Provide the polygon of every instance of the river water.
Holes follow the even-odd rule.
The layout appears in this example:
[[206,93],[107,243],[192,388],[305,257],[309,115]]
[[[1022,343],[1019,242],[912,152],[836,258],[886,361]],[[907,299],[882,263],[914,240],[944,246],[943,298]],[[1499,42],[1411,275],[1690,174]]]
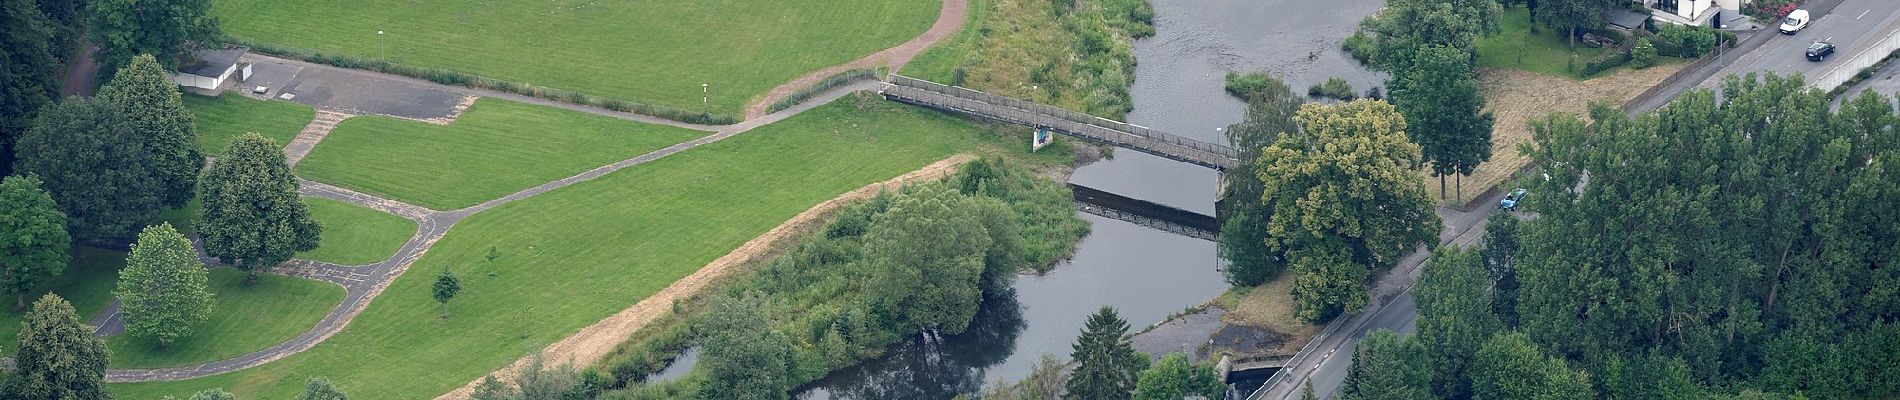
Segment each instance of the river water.
[[[834,373],[796,393],[798,399],[940,399],[977,391],[987,383],[1020,381],[1044,353],[1065,360],[1087,316],[1103,306],[1114,306],[1135,330],[1163,321],[1170,315],[1212,299],[1228,287],[1219,274],[1213,243],[1085,214],[1093,232],[1079,243],[1076,256],[1045,275],[1019,277],[1013,296],[987,302],[968,333],[933,342],[915,338],[893,347],[885,357]],[[1224,78],[1227,71],[1267,71],[1283,78],[1298,91],[1332,76],[1345,78],[1361,91],[1383,82],[1384,76],[1366,71],[1338,50],[1338,42],[1351,33],[1358,21],[1384,5],[1382,0],[1163,0],[1155,2],[1157,36],[1134,42],[1138,63],[1132,92],[1134,103],[1128,122],[1200,140],[1225,144],[1222,128],[1242,120],[1245,104],[1223,93]],[[1077,184],[1209,215],[1213,215],[1217,175],[1213,170],[1122,149],[1114,157],[1078,169],[1070,179]]]

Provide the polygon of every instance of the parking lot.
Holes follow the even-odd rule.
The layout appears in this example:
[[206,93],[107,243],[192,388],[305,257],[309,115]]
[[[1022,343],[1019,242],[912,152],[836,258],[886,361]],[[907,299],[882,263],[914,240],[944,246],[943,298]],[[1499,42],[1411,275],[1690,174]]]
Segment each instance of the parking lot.
[[[1865,50],[1873,43],[1900,28],[1900,7],[1896,7],[1893,0],[1846,0],[1826,14],[1816,15],[1807,28],[1793,35],[1783,35],[1773,31],[1780,23],[1765,25],[1762,34],[1778,35],[1759,49],[1746,55],[1715,76],[1721,77],[1733,74],[1772,72],[1783,76],[1799,73],[1811,79],[1829,73],[1842,66],[1849,59]],[[1808,46],[1817,41],[1826,41],[1838,46],[1835,54],[1820,62],[1809,62],[1804,55]],[[1703,82],[1702,87],[1716,87],[1721,82],[1719,78]]]
[[[453,117],[469,95],[460,91],[394,76],[363,71],[311,65],[300,62],[253,54],[243,57],[252,64],[252,77],[232,89],[256,97],[266,97],[289,100],[321,109],[360,115],[373,114],[421,120],[439,121]],[[254,93],[253,89],[259,86],[269,89],[261,94]]]

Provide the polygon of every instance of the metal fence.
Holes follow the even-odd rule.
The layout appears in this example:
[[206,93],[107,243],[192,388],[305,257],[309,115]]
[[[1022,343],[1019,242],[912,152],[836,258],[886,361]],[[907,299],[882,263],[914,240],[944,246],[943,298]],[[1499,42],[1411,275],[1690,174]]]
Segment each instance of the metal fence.
[[1864,69],[1872,66],[1900,48],[1900,27],[1885,33],[1884,37],[1874,43],[1869,47],[1861,50],[1845,62],[1826,73],[1809,80],[1815,87],[1824,91],[1830,91],[1844,84]]
[[1215,168],[1232,168],[1238,165],[1238,152],[1234,148],[1187,138],[1135,125],[1036,103],[954,86],[950,86],[899,75],[891,75],[886,94],[936,107],[953,109],[1022,124],[1052,128],[1076,135]]

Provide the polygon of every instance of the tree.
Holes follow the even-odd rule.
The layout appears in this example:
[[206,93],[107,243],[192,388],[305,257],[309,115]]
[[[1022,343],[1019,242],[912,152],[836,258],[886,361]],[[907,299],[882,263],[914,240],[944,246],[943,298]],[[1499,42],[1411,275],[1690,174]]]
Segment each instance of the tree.
[[1520,251],[1519,235],[1519,220],[1509,213],[1494,213],[1486,219],[1480,255],[1491,282],[1491,307],[1493,314],[1497,315],[1504,326],[1513,327],[1517,325],[1517,293],[1518,285],[1515,268],[1516,260]]
[[445,306],[454,297],[458,294],[461,289],[460,279],[454,275],[451,271],[445,268],[434,283],[432,292],[434,299]]
[[565,363],[554,366],[547,365],[542,354],[536,353],[529,359],[529,363],[522,368],[510,384],[503,384],[492,375],[486,376],[469,397],[473,400],[549,400],[572,399],[595,399],[598,394],[592,385],[587,382],[586,375],[576,370],[572,364]]
[[121,270],[115,296],[122,301],[121,311],[124,315],[127,332],[136,336],[155,338],[161,346],[169,344],[179,338],[187,336],[208,317],[212,305],[213,295],[207,288],[207,273],[188,240],[165,222],[142,231],[127,260],[125,269]]
[[1319,400],[1313,388],[1311,381],[1309,380],[1303,384],[1300,400]]
[[81,322],[71,304],[50,292],[35,302],[32,310],[22,321],[14,363],[16,367],[8,390],[17,398],[36,399],[106,399],[111,397],[104,387],[104,373],[107,365],[108,353],[102,340],[92,335],[92,328]]
[[1616,5],[1615,0],[1540,0],[1533,5],[1531,13],[1536,22],[1555,29],[1566,32],[1570,47],[1574,48],[1578,31],[1601,27],[1605,22],[1603,13]]
[[13,144],[20,133],[26,131],[32,124],[32,117],[36,111],[50,103],[56,98],[58,91],[56,72],[59,65],[58,55],[61,50],[55,25],[51,23],[32,0],[0,0],[0,60],[5,60],[4,66],[0,66],[0,155],[0,174],[9,174]]
[[1473,173],[1476,167],[1491,158],[1491,136],[1494,118],[1490,112],[1484,110],[1485,102],[1474,72],[1471,53],[1463,49],[1433,45],[1419,48],[1410,69],[1394,76],[1389,84],[1395,105],[1404,116],[1411,140],[1418,145],[1433,174],[1440,179],[1440,198],[1445,197],[1445,176],[1459,175],[1458,195],[1462,198],[1462,177]]
[[1483,343],[1502,327],[1491,311],[1490,280],[1476,251],[1443,246],[1424,265],[1422,275],[1413,289],[1417,308],[1417,333],[1412,340],[1420,343],[1423,350],[1420,365],[1430,371],[1430,390],[1438,398],[1470,398],[1470,380],[1467,373],[1472,357]]
[[1358,344],[1346,379],[1341,388],[1341,398],[1348,400],[1384,400],[1433,399],[1425,372],[1417,369],[1408,359],[1409,353],[1418,352],[1416,342],[1403,341],[1390,330],[1381,329],[1368,333]]
[[142,143],[140,159],[160,182],[161,196],[166,207],[182,207],[191,200],[205,160],[197,145],[197,134],[193,114],[183,104],[176,84],[169,73],[150,55],[142,54],[132,59],[97,95],[95,99],[115,104],[122,109]]
[[314,377],[307,380],[305,390],[298,396],[298,400],[347,400],[348,396],[324,377]]
[[1476,399],[1547,399],[1558,400],[1569,399],[1578,400],[1593,399],[1596,395],[1590,384],[1588,374],[1570,369],[1563,360],[1545,355],[1530,342],[1522,333],[1506,332],[1497,335],[1487,341],[1477,353],[1471,371],[1473,391]]
[[[237,400],[236,396],[220,388],[215,388],[211,389],[207,389],[194,393],[187,400]],[[172,399],[169,396],[165,399]]]
[[1229,283],[1238,286],[1256,286],[1277,277],[1285,268],[1285,261],[1267,245],[1266,213],[1260,202],[1254,200],[1262,197],[1262,182],[1255,174],[1262,150],[1280,134],[1300,130],[1293,118],[1304,101],[1278,78],[1263,73],[1229,78],[1252,82],[1244,97],[1249,103],[1243,122],[1228,127],[1224,132],[1238,151],[1242,165],[1231,173],[1223,174],[1226,184],[1221,188],[1224,207],[1220,212],[1227,218],[1216,241],[1218,253],[1227,263],[1221,270]]
[[1267,245],[1280,259],[1285,259],[1295,275],[1293,292],[1298,317],[1308,321],[1318,321],[1363,307],[1368,297],[1362,284],[1373,270],[1387,268],[1408,250],[1421,243],[1434,244],[1441,223],[1415,170],[1420,161],[1419,147],[1405,139],[1406,124],[1393,107],[1383,101],[1362,100],[1335,105],[1306,104],[1295,117],[1302,130],[1281,134],[1272,145],[1264,148],[1256,174],[1263,184],[1262,200],[1267,222]]
[[1157,364],[1141,372],[1133,398],[1139,400],[1178,400],[1194,396],[1209,399],[1221,398],[1226,392],[1226,385],[1213,369],[1204,365],[1195,365],[1189,362],[1186,353],[1170,353]]
[[792,361],[791,340],[780,332],[769,328],[768,307],[761,294],[749,292],[738,296],[720,296],[710,302],[706,312],[697,322],[696,331],[703,332],[699,367],[705,371],[709,383],[700,386],[698,397],[702,399],[733,399],[737,400],[784,399],[792,388],[790,372]]
[[16,309],[25,309],[27,294],[36,291],[45,281],[62,273],[70,261],[70,237],[67,232],[65,215],[59,211],[53,199],[42,187],[39,179],[29,176],[8,176],[0,183],[0,281],[5,283],[6,290],[16,295]]
[[15,147],[18,171],[38,176],[67,217],[69,232],[75,240],[85,242],[127,243],[146,222],[154,218],[162,206],[160,181],[153,176],[141,159],[143,144],[119,107],[111,103],[77,98],[69,98],[41,111],[33,128],[20,138]]
[[984,270],[984,258],[992,242],[982,223],[966,217],[970,200],[950,190],[933,185],[921,187],[897,199],[885,213],[878,215],[866,236],[865,257],[872,267],[873,274],[866,289],[873,311],[895,332],[912,332],[934,330],[956,335],[967,328],[982,299],[981,276]]
[[1387,2],[1387,7],[1378,14],[1363,21],[1359,30],[1372,38],[1372,52],[1369,61],[1370,66],[1399,76],[1411,70],[1410,65],[1422,48],[1437,46],[1463,50],[1468,54],[1475,54],[1477,40],[1481,36],[1497,33],[1502,9],[1495,0],[1395,0]]
[[104,69],[109,70],[125,65],[137,54],[149,54],[157,56],[157,60],[169,69],[178,67],[184,52],[192,45],[206,45],[214,43],[221,35],[217,19],[209,14],[211,7],[210,0],[176,0],[152,1],[130,0],[87,0],[84,7],[88,38],[100,48],[93,56]]
[[1147,358],[1133,350],[1127,336],[1128,325],[1113,308],[1105,306],[1089,317],[1082,333],[1073,346],[1071,357],[1076,366],[1066,383],[1067,393],[1066,398],[1098,400],[1129,399],[1137,381],[1138,374],[1148,366]]
[[205,170],[200,191],[202,206],[198,227],[207,254],[247,272],[250,280],[255,281],[257,270],[275,266],[291,259],[297,252],[315,249],[319,242],[322,226],[310,217],[307,207],[297,193],[298,185],[285,162],[283,154],[276,143],[255,133],[246,133],[227,147],[227,153]]

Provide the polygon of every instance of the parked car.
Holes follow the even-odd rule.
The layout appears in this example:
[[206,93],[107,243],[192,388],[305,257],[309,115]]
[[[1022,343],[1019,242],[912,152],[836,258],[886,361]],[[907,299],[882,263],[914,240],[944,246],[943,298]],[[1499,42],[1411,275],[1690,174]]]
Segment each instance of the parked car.
[[1515,211],[1518,205],[1524,197],[1528,194],[1528,190],[1524,188],[1516,188],[1507,194],[1499,204],[1499,208],[1508,211]]
[[1778,30],[1784,34],[1794,34],[1808,26],[1811,21],[1809,11],[1798,9],[1789,13],[1784,19]]
[[1806,58],[1810,61],[1821,61],[1835,52],[1836,48],[1834,44],[1826,42],[1815,42],[1808,47],[1805,53]]

